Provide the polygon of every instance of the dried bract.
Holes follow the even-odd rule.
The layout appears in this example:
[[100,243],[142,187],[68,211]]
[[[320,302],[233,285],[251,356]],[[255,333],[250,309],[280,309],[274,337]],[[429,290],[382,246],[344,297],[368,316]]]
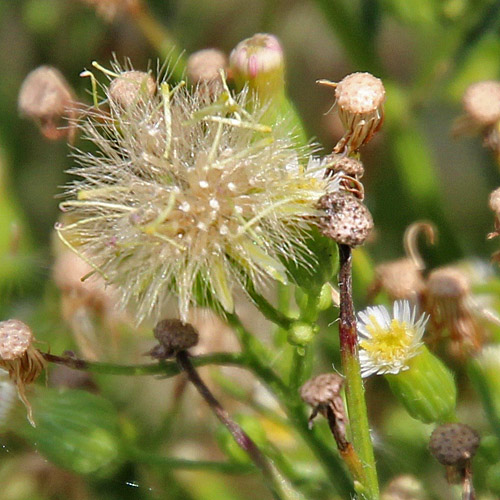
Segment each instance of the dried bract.
[[177,319],[164,319],[156,324],[154,330],[154,334],[159,344],[152,349],[150,353],[151,357],[158,359],[165,359],[173,356],[177,353],[195,346],[199,340],[199,335],[195,328],[190,324]]
[[38,350],[33,347],[34,338],[31,329],[25,324],[18,320],[12,319],[0,322],[0,368],[8,371],[10,379],[16,384],[19,397],[26,406],[30,423],[34,426],[34,423],[31,406],[26,398],[25,389],[26,386],[36,380],[46,365],[46,361]]
[[367,207],[353,194],[343,191],[339,191],[322,196],[319,200],[317,207],[325,213],[319,219],[319,228],[324,235],[334,240],[338,243],[348,245],[352,247],[362,245],[366,240],[370,234],[373,228],[373,219]]
[[449,351],[450,355],[460,360],[478,352],[484,343],[486,332],[479,320],[481,311],[475,303],[472,296],[468,278],[463,272],[454,267],[444,267],[432,271],[427,280],[423,303],[425,311],[430,315],[429,328],[431,335],[430,342],[435,344],[442,338],[445,331],[449,332]]
[[41,131],[46,138],[54,140],[70,136],[74,132],[71,127],[61,128],[64,119],[71,116],[75,107],[75,101],[72,89],[63,76],[57,69],[49,66],[41,66],[28,74],[21,87],[18,98],[18,105],[20,113],[36,122],[39,126]]
[[341,173],[358,180],[362,178],[364,174],[364,167],[362,162],[355,158],[334,153],[325,158],[323,161],[326,167],[328,175],[333,175]]

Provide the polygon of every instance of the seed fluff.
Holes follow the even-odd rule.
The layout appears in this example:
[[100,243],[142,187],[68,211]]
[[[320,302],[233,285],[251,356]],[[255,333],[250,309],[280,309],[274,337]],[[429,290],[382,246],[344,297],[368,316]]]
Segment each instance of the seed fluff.
[[[133,306],[138,321],[159,319],[169,296],[176,296],[180,318],[186,322],[190,307],[207,299],[214,301],[226,311],[233,311],[233,291],[250,280],[259,290],[270,278],[287,283],[286,261],[297,261],[305,266],[314,266],[314,257],[306,246],[308,231],[318,214],[316,204],[319,197],[339,187],[335,179],[324,178],[321,163],[310,156],[310,148],[296,149],[292,138],[280,126],[270,127],[259,122],[262,111],[246,111],[246,92],[234,96],[224,83],[220,93],[212,98],[200,87],[188,88],[182,84],[172,88],[160,77],[152,90],[150,74],[124,70],[115,64],[113,71],[105,70],[112,85],[99,87],[105,94],[105,100],[99,103],[95,76],[88,71],[83,74],[92,77],[95,105],[82,113],[77,125],[84,139],[94,144],[96,152],[75,150],[76,166],[69,171],[78,177],[66,190],[67,200],[60,205],[65,215],[56,228],[62,241],[80,255],[109,283],[119,287],[122,306]],[[116,79],[128,80],[126,100],[112,94],[108,88],[120,88]]]

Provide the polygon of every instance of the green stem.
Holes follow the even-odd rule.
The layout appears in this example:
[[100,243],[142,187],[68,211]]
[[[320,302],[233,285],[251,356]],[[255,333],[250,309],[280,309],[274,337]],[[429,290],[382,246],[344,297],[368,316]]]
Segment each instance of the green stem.
[[351,247],[339,243],[340,268],[339,273],[340,297],[340,316],[339,329],[342,365],[345,378],[346,399],[353,445],[355,450],[362,462],[364,477],[358,478],[362,486],[362,493],[367,499],[374,500],[379,499],[379,489],[373,449],[370,433],[365,398],[358,353],[358,342],[355,316],[352,298],[352,264]]
[[[133,365],[121,365],[112,363],[92,362],[68,356],[59,356],[48,353],[40,352],[45,360],[52,363],[64,365],[73,369],[97,373],[112,375],[137,376],[148,375],[161,375],[165,378],[171,377],[180,373],[180,369],[176,362],[172,361],[162,361],[157,363],[153,363]],[[195,357],[192,358],[193,365],[197,367],[213,364],[220,365],[228,365],[245,366],[246,362],[245,357],[238,353],[216,353],[208,355]]]
[[235,330],[247,360],[248,366],[272,392],[286,412],[290,422],[300,435],[316,457],[341,498],[352,498],[354,492],[351,480],[343,465],[341,459],[326,445],[316,429],[309,429],[308,418],[303,404],[297,392],[292,392],[279,376],[270,368],[265,363],[268,356],[261,354],[265,347],[249,332],[245,329],[237,315],[233,314],[227,316],[228,322]]
[[247,285],[247,291],[251,298],[255,303],[259,310],[266,318],[280,327],[287,330],[289,329],[294,320],[288,317],[276,308],[266,299],[256,291],[252,284]]
[[178,48],[178,44],[174,38],[162,24],[158,22],[143,2],[139,7],[131,12],[131,16],[134,21],[143,34],[162,59],[169,61],[168,71],[174,80],[179,81],[183,79],[187,62],[183,51]]

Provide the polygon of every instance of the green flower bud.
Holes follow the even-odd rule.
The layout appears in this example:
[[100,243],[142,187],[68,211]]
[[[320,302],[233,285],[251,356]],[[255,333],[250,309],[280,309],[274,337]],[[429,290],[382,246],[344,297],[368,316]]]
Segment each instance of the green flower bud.
[[317,326],[310,325],[310,324],[298,321],[293,324],[289,330],[287,338],[288,342],[293,345],[299,347],[304,347],[312,342],[318,330]]
[[398,373],[385,375],[393,393],[404,406],[411,416],[425,423],[450,421],[454,419],[454,412],[456,404],[456,387],[452,374],[438,358],[429,352],[425,346],[421,346],[418,354],[409,361],[409,369]]
[[15,430],[32,443],[40,453],[56,465],[80,474],[91,474],[106,475],[110,473],[120,460],[119,439],[119,430],[116,412],[110,403],[101,397],[79,390],[66,390],[62,392],[55,389],[37,387],[36,391],[30,399],[37,424],[35,428],[25,425]]

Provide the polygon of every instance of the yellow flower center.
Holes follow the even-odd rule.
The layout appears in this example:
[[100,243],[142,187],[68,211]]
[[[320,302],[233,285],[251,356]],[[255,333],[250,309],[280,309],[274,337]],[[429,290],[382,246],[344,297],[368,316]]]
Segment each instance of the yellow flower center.
[[408,350],[412,343],[413,333],[406,322],[401,322],[396,319],[392,319],[389,328],[381,327],[374,316],[370,316],[371,323],[366,325],[366,329],[371,333],[371,338],[362,340],[359,345],[368,352],[374,361],[385,362],[404,361],[407,357]]

